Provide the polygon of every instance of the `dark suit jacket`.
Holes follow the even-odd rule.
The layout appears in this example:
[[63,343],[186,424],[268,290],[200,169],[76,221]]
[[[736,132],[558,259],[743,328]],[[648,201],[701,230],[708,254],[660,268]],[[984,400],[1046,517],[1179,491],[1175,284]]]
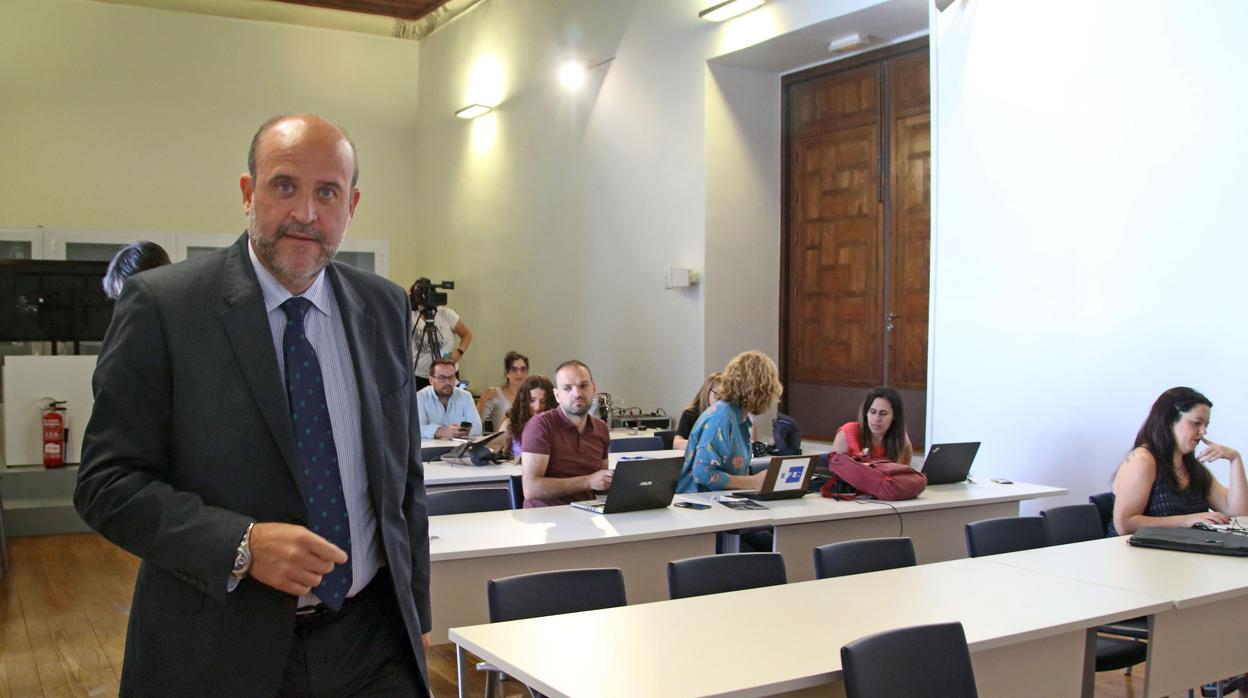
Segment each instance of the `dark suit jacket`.
[[[227,583],[237,547],[249,521],[303,523],[305,515],[291,422],[264,305],[244,236],[231,247],[209,256],[154,270],[130,278],[115,308],[93,379],[95,406],[85,433],[75,505],[85,521],[111,541],[142,558],[132,604],[121,685],[124,696],[274,695],[284,671],[292,637],[296,598],[248,578],[227,594]],[[365,466],[387,566],[379,573],[391,575],[412,647],[428,686],[421,633],[430,629],[428,531],[418,420],[408,344],[410,308],[404,291],[385,279],[333,262],[327,270],[342,315],[359,391]]]

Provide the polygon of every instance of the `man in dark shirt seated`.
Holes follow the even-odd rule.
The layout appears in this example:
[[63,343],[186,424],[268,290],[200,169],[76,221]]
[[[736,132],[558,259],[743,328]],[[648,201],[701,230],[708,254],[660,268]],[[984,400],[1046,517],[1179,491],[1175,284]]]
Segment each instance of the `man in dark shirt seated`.
[[580,361],[568,360],[555,370],[555,396],[559,406],[533,417],[525,427],[523,434],[522,472],[525,508],[561,505],[594,498],[594,491],[607,491],[613,476],[608,464],[609,432],[606,422],[588,414],[596,389],[590,369]]

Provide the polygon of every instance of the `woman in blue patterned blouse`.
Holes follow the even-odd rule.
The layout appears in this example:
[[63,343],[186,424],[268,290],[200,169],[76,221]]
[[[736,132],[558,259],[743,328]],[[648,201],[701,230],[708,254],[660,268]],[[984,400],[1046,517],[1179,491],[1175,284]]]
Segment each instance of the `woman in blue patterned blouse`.
[[771,408],[779,398],[782,388],[775,363],[768,356],[756,351],[741,353],[729,362],[718,382],[719,401],[710,406],[697,420],[690,434],[683,468],[677,491],[682,493],[731,489],[759,489],[766,471],[753,475],[749,472],[752,456],[751,443],[751,415],[762,414]]
[[[1134,448],[1119,467],[1114,480],[1115,507],[1109,535],[1126,535],[1146,526],[1187,527],[1197,524],[1226,524],[1232,516],[1248,515],[1248,483],[1241,454],[1233,448],[1211,442],[1206,437],[1212,404],[1204,395],[1190,388],[1177,387],[1166,391],[1157,399],[1137,436]],[[1218,460],[1229,461],[1228,487],[1217,481],[1205,465]],[[1206,447],[1198,456],[1195,451],[1200,443]]]

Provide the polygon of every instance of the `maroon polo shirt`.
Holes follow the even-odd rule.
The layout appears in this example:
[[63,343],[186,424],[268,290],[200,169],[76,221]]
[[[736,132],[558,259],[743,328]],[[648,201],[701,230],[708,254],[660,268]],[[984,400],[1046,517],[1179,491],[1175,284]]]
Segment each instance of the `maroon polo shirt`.
[[[609,431],[605,422],[591,415],[584,431],[580,431],[567,417],[561,408],[556,407],[532,418],[524,428],[522,439],[523,451],[527,453],[546,455],[550,457],[545,473],[545,477],[564,478],[588,475],[604,468],[610,445]],[[550,499],[525,499],[524,508],[562,505],[595,498],[592,491],[587,490],[564,498]]]

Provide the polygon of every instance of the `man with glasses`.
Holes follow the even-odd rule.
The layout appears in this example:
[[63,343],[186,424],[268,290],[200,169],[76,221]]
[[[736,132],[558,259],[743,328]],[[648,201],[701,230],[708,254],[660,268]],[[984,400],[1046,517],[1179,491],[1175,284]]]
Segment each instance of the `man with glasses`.
[[[438,359],[431,363],[429,377],[430,385],[420,390],[417,394],[422,439],[446,439],[480,435],[482,431],[482,424],[471,395],[468,391],[456,387],[456,368],[454,362],[448,359]],[[467,429],[463,423],[471,423]]]

